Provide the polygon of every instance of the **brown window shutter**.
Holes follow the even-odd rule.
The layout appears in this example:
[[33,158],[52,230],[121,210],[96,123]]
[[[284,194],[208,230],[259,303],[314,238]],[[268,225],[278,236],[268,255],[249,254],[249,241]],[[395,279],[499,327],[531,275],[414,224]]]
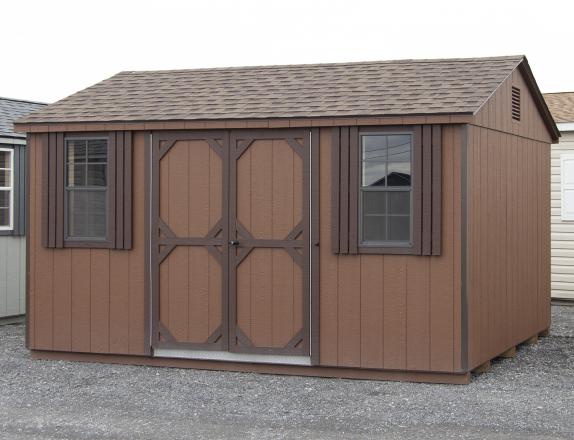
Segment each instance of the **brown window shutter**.
[[342,254],[357,253],[358,243],[358,173],[359,169],[358,158],[358,127],[333,127],[332,132],[332,207],[332,252]]
[[[116,249],[132,249],[132,243],[132,147],[132,132],[119,132],[100,133],[108,137],[108,242],[105,247]],[[42,174],[42,239],[44,247],[53,248],[61,248],[66,247],[64,226],[65,222],[64,201],[65,195],[65,138],[64,133],[41,134],[42,159],[43,163]],[[90,242],[82,242],[81,247],[90,248]],[[102,247],[102,243],[98,243],[97,247]]]
[[340,249],[340,236],[339,232],[340,212],[340,205],[339,207],[340,196],[340,127],[333,127],[331,131],[331,153],[332,157],[331,164],[331,197],[331,244],[333,253],[339,253]]
[[441,254],[442,230],[442,143],[442,131],[440,125],[433,125],[432,128],[432,212],[431,216],[432,220],[431,234],[432,232],[431,247],[431,255],[437,256]]
[[132,229],[131,227],[132,219],[132,132],[115,132],[115,210],[115,249],[131,249],[132,245]]
[[42,177],[43,199],[42,213],[43,221],[42,235],[45,247],[54,248],[62,248],[64,244],[64,190],[63,186],[64,172],[63,151],[64,153],[63,136],[61,133],[51,133],[42,136],[42,142],[41,142],[43,162]]
[[421,255],[440,255],[441,251],[441,233],[442,225],[441,212],[442,208],[441,201],[442,182],[441,157],[441,125],[422,125],[422,203],[421,224],[422,228],[421,235],[422,246],[421,251]]
[[432,223],[432,127],[429,125],[424,125],[422,129],[422,209],[421,216],[422,232],[421,236],[422,240],[422,246],[421,255],[431,255]]
[[359,229],[358,220],[358,214],[359,208],[358,204],[359,192],[359,172],[360,168],[359,157],[359,138],[358,127],[354,126],[349,128],[349,222],[348,245],[348,250],[349,254],[358,254],[358,243],[359,239],[358,234]]

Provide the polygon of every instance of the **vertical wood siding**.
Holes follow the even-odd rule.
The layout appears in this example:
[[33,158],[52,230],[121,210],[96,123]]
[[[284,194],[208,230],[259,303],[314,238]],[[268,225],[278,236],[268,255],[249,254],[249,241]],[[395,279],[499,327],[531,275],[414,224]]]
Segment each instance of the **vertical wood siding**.
[[1,236],[0,239],[0,318],[11,316],[21,315],[25,313],[25,237]]
[[[548,143],[552,142],[551,136],[538,110],[522,74],[519,70],[515,70],[499,87],[491,97],[477,113],[472,124],[511,134]],[[511,90],[513,86],[520,88],[521,102],[521,121],[516,121],[512,119],[511,107]]]
[[29,325],[29,344],[31,349],[105,353],[144,354],[146,345],[144,325],[144,216],[144,132],[134,135],[133,172],[133,250],[83,249],[48,249],[43,246],[41,233],[43,177],[42,155],[48,138],[39,134],[31,135],[30,154],[30,220],[29,243],[30,248]]
[[446,125],[443,130],[442,173],[442,256],[384,255],[337,255],[332,252],[331,222],[333,206],[331,172],[332,164],[331,129],[323,128],[320,133],[320,365],[331,366],[454,372],[461,370],[460,263],[461,216],[460,191],[461,135],[460,127]]
[[480,127],[470,126],[468,136],[468,165],[467,184],[468,189],[467,216],[468,220],[467,275],[469,350],[469,367],[473,368],[498,355],[507,349],[548,328],[550,321],[549,237],[550,233],[550,159],[548,143],[525,138]]
[[574,222],[561,220],[561,181],[560,156],[563,154],[574,154],[574,132],[563,132],[559,143],[552,145],[551,154],[551,264],[551,280],[552,296],[558,298],[565,298],[574,299]]

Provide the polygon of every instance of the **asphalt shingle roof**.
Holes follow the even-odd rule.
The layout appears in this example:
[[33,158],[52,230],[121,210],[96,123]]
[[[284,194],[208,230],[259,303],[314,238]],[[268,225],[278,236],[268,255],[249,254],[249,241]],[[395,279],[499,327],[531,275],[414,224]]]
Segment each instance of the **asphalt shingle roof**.
[[13,130],[13,122],[17,119],[46,106],[45,104],[0,97],[0,136],[9,137],[14,137],[23,138],[27,136],[23,133],[15,133]]
[[555,121],[560,123],[569,122],[574,122],[574,92],[563,92],[561,93],[548,93],[543,95],[546,102]]
[[22,123],[63,122],[161,121],[174,120],[272,118],[358,116],[411,115],[475,113],[504,80],[523,60],[523,56],[458,59],[384,61],[351,63],[246,67],[159,71],[131,71],[123,72],[53,104],[18,121]]

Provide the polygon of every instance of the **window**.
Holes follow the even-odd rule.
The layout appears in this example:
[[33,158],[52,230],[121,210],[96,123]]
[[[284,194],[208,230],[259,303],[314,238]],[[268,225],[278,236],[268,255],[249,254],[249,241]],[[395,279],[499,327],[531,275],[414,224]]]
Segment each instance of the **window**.
[[107,235],[107,196],[108,190],[107,186],[108,150],[107,139],[68,139],[66,143],[66,195],[65,199],[66,207],[66,238],[71,239],[105,240]]
[[361,151],[360,240],[363,245],[378,245],[409,246],[411,242],[412,231],[411,178],[412,134],[398,133],[396,134],[361,134],[360,139]]
[[14,157],[12,149],[0,149],[0,230],[5,231],[9,231],[13,229],[14,207]]

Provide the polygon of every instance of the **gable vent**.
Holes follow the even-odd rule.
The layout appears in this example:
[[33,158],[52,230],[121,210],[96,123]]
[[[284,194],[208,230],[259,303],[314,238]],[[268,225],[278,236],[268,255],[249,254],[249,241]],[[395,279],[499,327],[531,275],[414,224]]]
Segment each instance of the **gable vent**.
[[516,87],[512,86],[512,100],[511,105],[512,119],[518,121],[520,121],[521,117],[521,104],[520,89]]

